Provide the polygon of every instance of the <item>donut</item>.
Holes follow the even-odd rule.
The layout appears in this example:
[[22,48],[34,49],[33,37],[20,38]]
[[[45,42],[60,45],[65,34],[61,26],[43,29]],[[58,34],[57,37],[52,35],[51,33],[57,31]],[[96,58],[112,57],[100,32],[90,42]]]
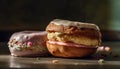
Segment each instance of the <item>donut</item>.
[[44,31],[19,31],[21,32],[16,32],[12,34],[9,40],[8,45],[10,52],[12,56],[19,56],[17,57],[22,56],[20,57],[24,56],[22,57],[27,56],[44,56],[48,55],[48,51],[46,46],[46,42],[47,38],[46,39],[47,33]]
[[101,34],[100,29],[97,25],[90,23],[86,23],[74,21],[59,19],[55,19],[53,20],[48,24],[46,28],[47,34],[47,39],[48,39],[46,43],[48,50],[53,56],[60,57],[68,57],[72,58],[77,57],[84,57],[92,54],[96,52],[97,47],[100,46],[101,42]]

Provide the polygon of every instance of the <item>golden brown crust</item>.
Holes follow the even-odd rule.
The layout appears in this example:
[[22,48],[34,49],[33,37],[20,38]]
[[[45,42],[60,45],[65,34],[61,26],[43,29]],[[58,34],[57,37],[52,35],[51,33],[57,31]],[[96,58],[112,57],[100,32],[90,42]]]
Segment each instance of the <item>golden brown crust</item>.
[[77,47],[72,47],[59,45],[53,44],[49,44],[47,41],[46,45],[47,43],[47,47],[49,51],[53,56],[62,57],[74,58],[77,57],[84,57],[92,54],[95,53],[95,52],[97,48],[91,48]]
[[72,34],[77,35],[81,36],[79,35],[83,36],[96,39],[101,39],[101,34],[99,30],[96,30],[88,28],[78,28],[73,26],[69,26],[57,25],[53,24],[55,23],[51,23],[46,27],[46,31],[49,32],[59,32],[67,34]]

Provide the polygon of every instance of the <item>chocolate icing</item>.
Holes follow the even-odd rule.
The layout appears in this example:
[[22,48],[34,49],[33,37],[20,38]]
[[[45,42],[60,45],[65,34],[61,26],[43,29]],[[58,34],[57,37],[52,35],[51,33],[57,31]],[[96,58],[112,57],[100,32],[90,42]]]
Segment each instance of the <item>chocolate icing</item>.
[[46,41],[43,39],[47,39],[46,38],[47,33],[44,31],[20,31],[22,32],[17,32],[12,35],[10,39],[10,43],[15,43],[19,42],[20,43],[24,43],[29,41],[35,44],[40,44],[40,42]]

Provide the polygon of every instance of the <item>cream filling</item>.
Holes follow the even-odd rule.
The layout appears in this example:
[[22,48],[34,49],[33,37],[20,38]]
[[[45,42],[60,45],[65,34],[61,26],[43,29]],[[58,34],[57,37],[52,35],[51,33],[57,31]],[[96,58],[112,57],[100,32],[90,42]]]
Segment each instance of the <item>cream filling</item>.
[[69,41],[73,42],[77,44],[80,44],[88,46],[98,46],[100,43],[100,41],[96,39],[91,39],[87,37],[81,36],[78,37],[73,35],[69,35],[58,32],[54,32],[52,33],[48,33],[47,38],[50,40],[56,41],[65,42]]
[[78,47],[91,48],[97,48],[97,46],[87,46],[74,43],[68,42],[64,42],[52,41],[47,41],[48,43],[53,44],[61,45],[66,46],[74,47]]

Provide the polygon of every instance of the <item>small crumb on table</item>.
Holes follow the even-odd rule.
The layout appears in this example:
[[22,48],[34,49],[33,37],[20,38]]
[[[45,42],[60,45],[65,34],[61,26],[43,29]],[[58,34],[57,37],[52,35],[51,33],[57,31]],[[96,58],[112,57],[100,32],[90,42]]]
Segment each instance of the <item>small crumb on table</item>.
[[79,65],[79,63],[74,63],[74,65]]
[[99,59],[98,62],[99,64],[103,64],[105,62],[104,59]]
[[52,60],[52,63],[58,63],[60,61],[58,60]]

